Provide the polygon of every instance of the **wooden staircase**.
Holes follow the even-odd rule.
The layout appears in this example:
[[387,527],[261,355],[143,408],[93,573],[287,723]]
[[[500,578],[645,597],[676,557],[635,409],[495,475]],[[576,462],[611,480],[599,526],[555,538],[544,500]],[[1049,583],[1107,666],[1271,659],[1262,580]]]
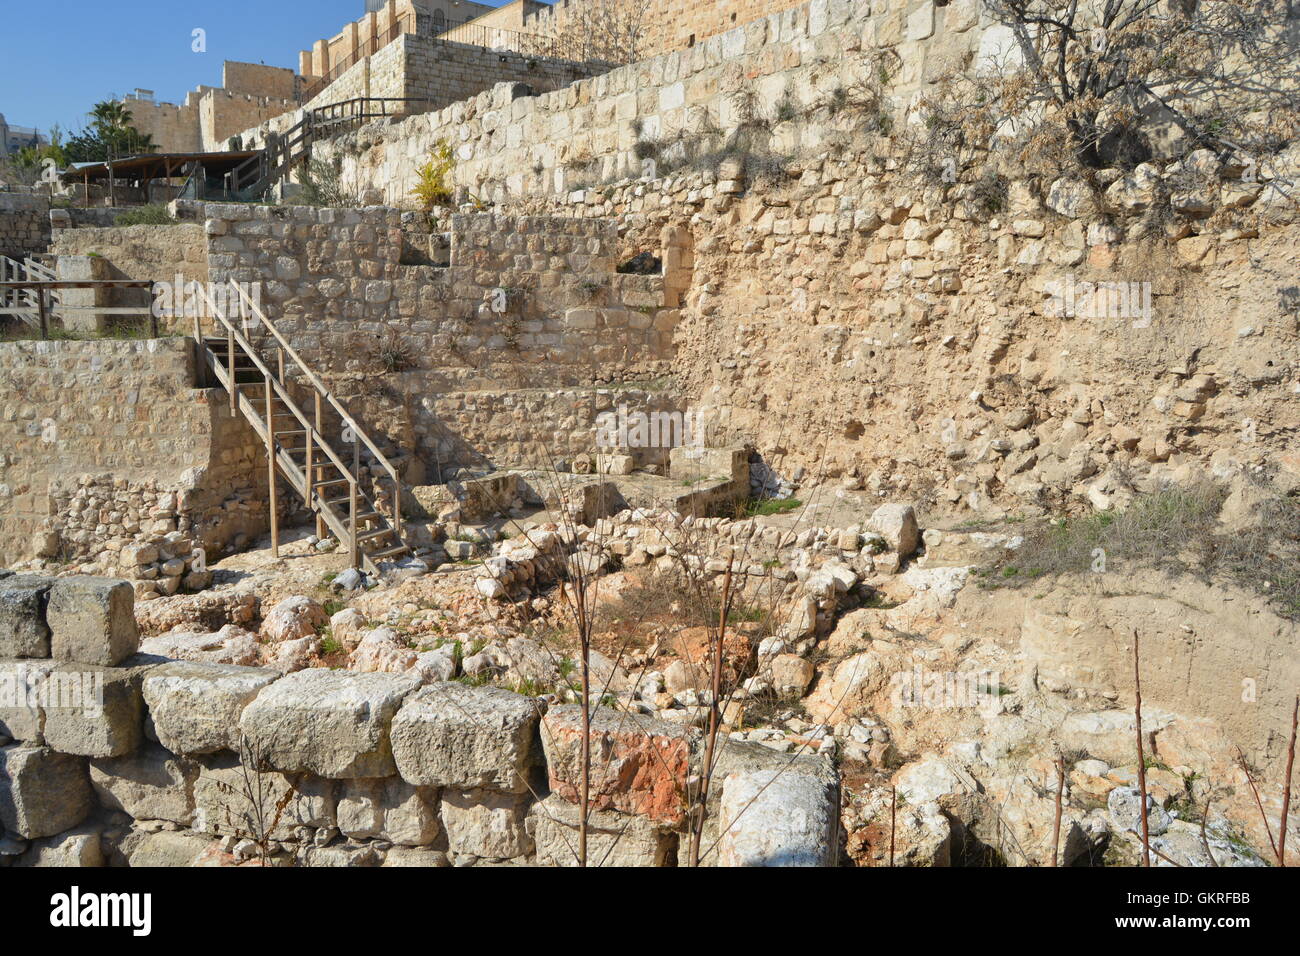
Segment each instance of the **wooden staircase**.
[[[196,317],[193,334],[199,358],[200,385],[219,384],[229,395],[232,413],[242,413],[267,448],[270,501],[275,502],[278,481],[285,481],[316,516],[318,537],[331,533],[348,548],[351,565],[377,575],[379,562],[397,560],[412,552],[402,535],[400,473],[364,432],[243,290],[232,284],[246,318],[225,316],[205,290],[201,292],[215,321],[215,335],[205,335]],[[351,445],[350,452],[340,452],[325,437],[322,428],[326,406],[342,420],[342,445]],[[269,364],[245,333],[255,319],[270,335],[270,342],[263,336],[260,344],[275,349],[275,361]],[[293,384],[309,392],[310,416],[293,397],[286,376],[286,358],[295,372]],[[272,553],[278,557],[279,529],[275,507],[271,508]]]

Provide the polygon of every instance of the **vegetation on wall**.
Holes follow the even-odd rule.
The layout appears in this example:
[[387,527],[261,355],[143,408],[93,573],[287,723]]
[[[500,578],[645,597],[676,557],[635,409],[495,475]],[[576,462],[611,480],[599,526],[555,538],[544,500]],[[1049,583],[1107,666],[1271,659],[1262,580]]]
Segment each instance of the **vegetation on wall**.
[[436,207],[451,205],[453,196],[452,185],[452,176],[455,164],[454,154],[451,145],[444,140],[439,140],[431,150],[430,159],[416,170],[417,184],[410,192],[420,203],[422,209],[429,212]]

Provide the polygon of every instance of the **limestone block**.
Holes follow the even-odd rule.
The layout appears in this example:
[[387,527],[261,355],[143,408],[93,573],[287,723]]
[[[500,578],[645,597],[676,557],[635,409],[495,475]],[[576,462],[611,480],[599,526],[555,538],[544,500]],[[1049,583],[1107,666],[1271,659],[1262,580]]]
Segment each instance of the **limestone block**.
[[102,867],[105,863],[100,828],[91,823],[76,829],[34,841],[26,852],[15,864],[20,867],[56,867],[63,868]]
[[49,673],[57,666],[55,662],[46,660],[0,660],[0,701],[9,706],[0,706],[0,735],[19,741],[38,745],[43,744],[44,710],[41,704],[43,687]]
[[30,575],[8,575],[0,581],[0,658],[48,658],[50,654],[50,633],[46,621],[46,607],[52,580]]
[[431,844],[440,832],[436,809],[436,791],[413,786],[398,778],[346,780],[341,784],[337,813],[338,829],[351,839],[382,839],[399,845],[420,846]]
[[443,790],[440,807],[443,824],[446,828],[448,845],[453,852],[492,859],[509,859],[529,854],[534,846],[525,823],[528,804],[531,798],[527,795],[506,794],[480,789],[471,791]]
[[136,820],[165,820],[188,826],[195,816],[194,785],[199,773],[198,765],[173,754],[162,747],[149,743],[134,753],[120,757],[94,759],[90,761],[90,780],[100,804],[109,809],[123,811]]
[[94,577],[58,578],[50,588],[47,619],[51,634],[51,652],[54,659],[114,667],[138,650],[139,635],[134,616],[134,589],[129,581]]
[[278,672],[262,668],[189,661],[174,661],[156,667],[147,674],[143,683],[143,693],[159,742],[177,754],[203,754],[225,749],[239,751],[239,719],[244,709],[262,690],[280,677]]
[[[622,867],[629,866],[645,866],[656,867],[672,865],[678,849],[678,834],[654,824],[644,817],[608,811],[592,811],[588,818],[588,866]],[[537,863],[543,866],[578,866],[578,807],[555,795],[551,795],[530,809],[525,825],[534,840]]]
[[410,784],[468,789],[484,787],[511,792],[524,792],[539,755],[536,748],[538,709],[532,700],[498,687],[471,688],[456,682],[429,684],[409,697],[393,720],[391,734],[393,753],[400,776]]
[[27,840],[54,835],[78,825],[90,811],[92,804],[91,791],[84,758],[58,753],[48,748],[23,745],[0,747],[0,821],[5,829]]
[[[641,814],[660,823],[675,824],[682,820],[682,793],[691,763],[691,731],[679,724],[599,707],[592,710],[590,731],[594,751],[603,755],[592,769],[590,788],[591,806],[596,809],[610,809]],[[580,708],[574,704],[551,708],[542,720],[541,735],[552,791],[574,804],[578,802],[582,732]]]
[[307,771],[331,778],[382,777],[396,773],[389,736],[390,724],[404,698],[420,684],[418,676],[309,669],[285,676],[261,691],[254,701],[245,708],[239,721],[240,730],[273,767],[287,771]]
[[113,757],[131,753],[142,741],[144,705],[140,687],[146,668],[111,668],[72,663],[55,667],[46,678],[46,686],[51,689],[44,707],[44,740],[47,745],[63,753],[92,757]]
[[[292,839],[296,827],[326,829],[336,827],[336,782],[307,774],[296,775],[265,771],[245,770],[233,754],[222,754],[205,759],[194,786],[195,812],[192,829],[205,833],[256,835],[259,814],[273,840]],[[276,820],[276,809],[283,802],[283,808]]]
[[722,835],[718,845],[718,866],[829,866],[833,863],[837,821],[838,789],[821,776],[777,770],[756,770],[730,774],[723,780],[721,808]]
[[875,510],[868,521],[868,526],[882,536],[892,550],[897,552],[901,558],[906,558],[916,551],[920,538],[920,533],[914,510],[911,505],[901,504],[884,504]]

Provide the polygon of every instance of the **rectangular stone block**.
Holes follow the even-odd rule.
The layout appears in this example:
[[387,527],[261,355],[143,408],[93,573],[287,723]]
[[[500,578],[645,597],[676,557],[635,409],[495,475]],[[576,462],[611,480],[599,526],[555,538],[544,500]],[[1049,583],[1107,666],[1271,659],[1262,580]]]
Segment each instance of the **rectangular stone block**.
[[262,689],[279,679],[281,673],[269,669],[189,661],[175,661],[152,668],[143,681],[143,694],[158,741],[176,754],[202,754],[225,750],[238,752],[240,748],[239,719],[245,707],[255,699]]
[[47,746],[64,753],[90,757],[113,757],[132,753],[142,742],[144,707],[141,686],[143,675],[152,667],[114,668],[72,663],[58,665],[46,677],[43,687],[44,741]]
[[428,685],[410,696],[394,718],[391,730],[392,748],[398,771],[406,782],[422,786],[454,787],[465,789],[484,787],[511,792],[526,792],[539,757],[537,742],[538,709],[530,699],[501,688],[486,687],[472,688],[454,681]]
[[381,779],[357,779],[342,782],[337,810],[337,826],[343,834],[354,840],[379,839],[403,846],[424,846],[433,843],[440,833],[437,812],[437,791],[413,786],[395,777]]
[[57,665],[52,660],[0,660],[0,734],[17,741],[38,745],[43,744],[44,713],[42,702],[46,677]]
[[35,839],[53,835],[79,825],[92,808],[92,799],[85,758],[58,753],[47,748],[21,745],[0,748],[0,821],[5,829],[24,839]]
[[[679,724],[639,715],[623,713],[599,706],[591,711],[590,734],[594,758],[590,781],[590,806],[595,809],[641,814],[657,822],[673,826],[683,820],[685,786],[693,764],[690,731]],[[553,706],[541,720],[541,735],[552,791],[571,803],[578,803],[580,793],[582,736],[581,708],[575,705]]]
[[288,675],[266,687],[242,712],[239,727],[256,751],[274,768],[289,772],[304,771],[335,779],[390,776],[396,773],[389,733],[392,719],[406,696],[420,685],[418,677],[396,674],[308,669]]
[[[192,828],[203,833],[233,834],[248,838],[259,836],[258,827],[264,827],[273,840],[291,840],[297,827],[324,829],[336,827],[336,782],[309,775],[292,775],[269,771],[245,770],[233,754],[224,753],[214,757],[205,758],[194,787],[195,813]],[[284,802],[277,819],[277,808]],[[291,789],[294,795],[286,797]]]
[[444,790],[440,806],[442,820],[447,832],[448,847],[455,853],[472,855],[489,859],[510,859],[527,855],[533,851],[533,841],[527,830],[525,819],[530,798],[526,795],[506,794],[488,790]]
[[7,572],[0,579],[0,658],[50,658],[50,633],[46,619],[46,607],[52,583],[50,579],[28,575],[14,575]]
[[[678,833],[656,826],[644,817],[605,811],[592,811],[588,816],[587,866],[592,867],[659,867],[675,865],[679,840]],[[556,795],[552,795],[530,808],[526,825],[534,840],[537,865],[577,867],[579,808]]]
[[91,783],[100,804],[109,809],[125,812],[136,820],[165,820],[186,826],[192,822],[195,810],[194,787],[199,771],[198,764],[179,757],[154,744],[148,744],[133,753],[125,756],[90,760],[89,770]]
[[46,617],[51,634],[50,644],[54,659],[115,667],[138,650],[139,635],[134,616],[134,588],[128,580],[92,577],[69,577],[55,580],[50,589]]

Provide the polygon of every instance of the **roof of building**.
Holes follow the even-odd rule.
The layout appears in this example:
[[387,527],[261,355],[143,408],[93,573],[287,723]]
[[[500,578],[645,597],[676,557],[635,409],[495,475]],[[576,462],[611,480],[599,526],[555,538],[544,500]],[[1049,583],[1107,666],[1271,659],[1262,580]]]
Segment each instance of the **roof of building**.
[[[176,153],[158,153],[121,158],[112,162],[112,176],[117,179],[156,178],[177,177],[183,168],[192,162],[198,161],[209,174],[216,174],[233,169],[252,157],[257,155],[258,151],[225,151],[221,152]],[[71,168],[84,179],[107,179],[109,175],[109,164],[104,162],[74,164]]]

